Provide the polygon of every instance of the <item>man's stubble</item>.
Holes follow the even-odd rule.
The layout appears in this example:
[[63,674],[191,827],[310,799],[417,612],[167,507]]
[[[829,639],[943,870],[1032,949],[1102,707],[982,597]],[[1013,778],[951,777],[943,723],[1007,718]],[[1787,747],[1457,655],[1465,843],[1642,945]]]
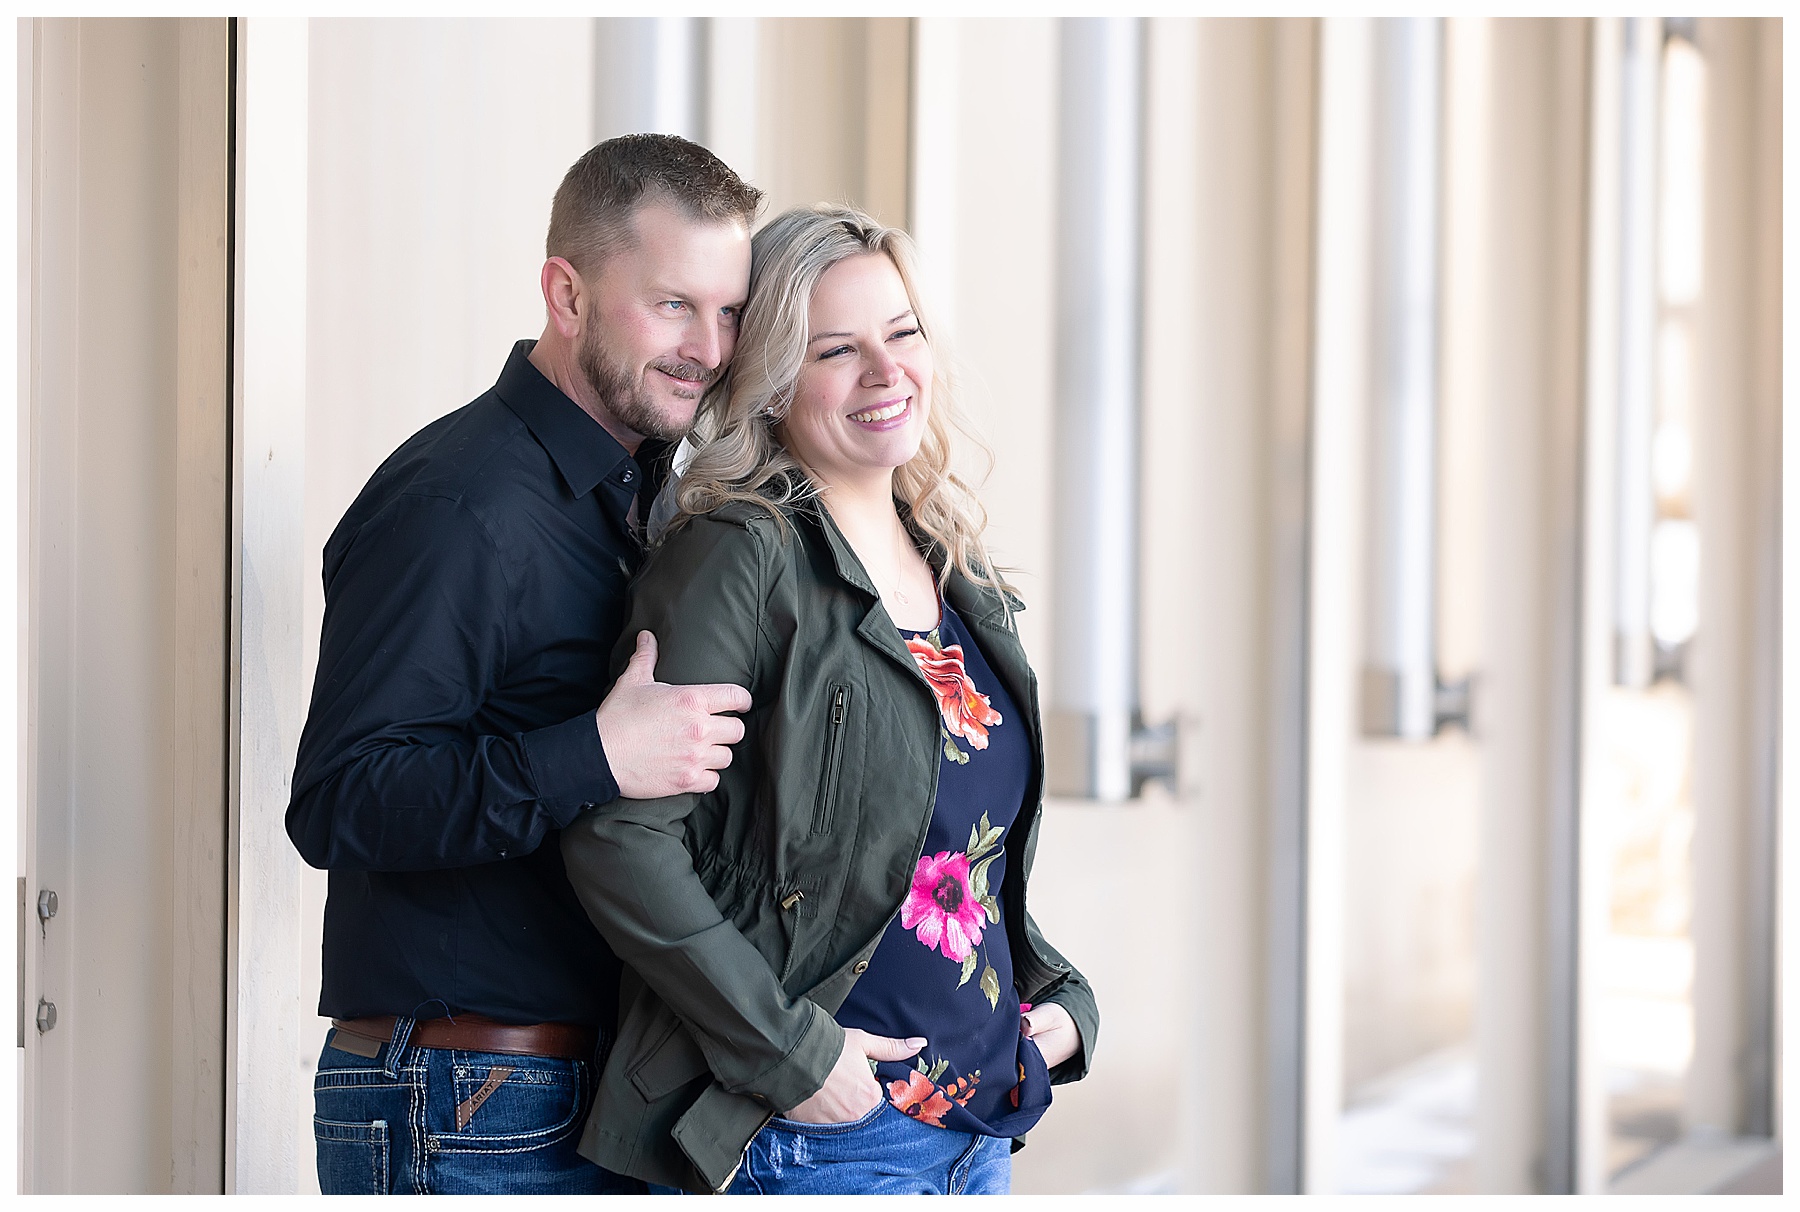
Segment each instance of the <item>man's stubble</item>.
[[[585,333],[578,349],[578,366],[600,402],[622,426],[642,436],[674,442],[685,436],[692,427],[693,413],[680,422],[658,409],[642,379],[634,375],[628,364],[612,356],[596,328]],[[674,359],[658,359],[648,364],[645,371],[662,370],[708,384],[719,372]]]

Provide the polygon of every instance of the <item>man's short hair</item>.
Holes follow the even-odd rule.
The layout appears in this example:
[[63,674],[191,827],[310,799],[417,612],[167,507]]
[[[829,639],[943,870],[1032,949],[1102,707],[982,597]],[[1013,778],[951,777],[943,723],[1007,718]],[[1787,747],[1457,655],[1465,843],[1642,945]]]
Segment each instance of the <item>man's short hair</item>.
[[649,202],[664,202],[697,220],[742,222],[748,230],[763,200],[763,192],[743,181],[733,170],[704,147],[675,135],[640,133],[612,138],[589,149],[568,171],[554,197],[546,244],[546,256],[566,258],[579,273],[587,274],[632,236],[631,220],[637,206]]

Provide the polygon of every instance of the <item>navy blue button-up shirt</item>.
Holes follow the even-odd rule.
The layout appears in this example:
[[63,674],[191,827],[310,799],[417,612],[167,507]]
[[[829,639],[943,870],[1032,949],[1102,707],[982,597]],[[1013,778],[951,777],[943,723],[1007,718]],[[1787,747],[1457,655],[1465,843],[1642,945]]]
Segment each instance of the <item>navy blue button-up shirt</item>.
[[[483,1014],[508,1022],[612,1023],[619,963],[593,929],[564,873],[556,834],[583,809],[618,797],[594,721],[641,548],[626,518],[635,498],[645,518],[656,481],[606,431],[530,364],[526,340],[516,345],[494,389],[415,434],[379,467],[340,522],[324,550],[325,605],[318,666],[286,818],[289,835],[308,864],[329,869],[320,1012],[329,1016]],[[645,443],[641,456],[660,459],[662,446]]]

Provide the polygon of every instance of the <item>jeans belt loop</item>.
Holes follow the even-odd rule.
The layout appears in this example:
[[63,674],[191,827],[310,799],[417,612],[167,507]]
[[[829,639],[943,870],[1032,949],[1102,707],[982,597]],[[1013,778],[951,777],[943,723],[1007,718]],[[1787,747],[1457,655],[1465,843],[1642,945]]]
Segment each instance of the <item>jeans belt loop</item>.
[[390,1079],[397,1079],[405,1050],[417,1020],[408,1016],[400,1016],[396,1018],[392,1035],[389,1040],[387,1057],[383,1066],[383,1074]]

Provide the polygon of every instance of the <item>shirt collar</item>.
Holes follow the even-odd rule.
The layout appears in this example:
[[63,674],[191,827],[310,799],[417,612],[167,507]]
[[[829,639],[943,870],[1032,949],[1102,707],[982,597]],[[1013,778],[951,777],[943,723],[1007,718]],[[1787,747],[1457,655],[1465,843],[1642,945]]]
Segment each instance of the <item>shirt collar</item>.
[[615,438],[540,372],[527,357],[535,345],[534,339],[517,341],[495,386],[496,394],[518,415],[549,455],[573,497],[581,498],[632,458]]

